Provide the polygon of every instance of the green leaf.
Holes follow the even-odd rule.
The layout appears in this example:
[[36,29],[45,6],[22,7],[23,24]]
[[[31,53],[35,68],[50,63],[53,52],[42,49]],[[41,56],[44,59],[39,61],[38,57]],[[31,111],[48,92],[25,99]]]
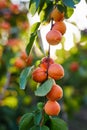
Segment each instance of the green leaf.
[[40,0],[38,11],[38,15],[40,13],[44,5],[45,1],[46,0]]
[[35,42],[37,46],[44,55],[46,55],[45,52],[42,39],[41,34],[39,29],[37,32],[37,36],[35,40],[37,40]]
[[27,44],[26,51],[29,56],[29,54],[32,48],[36,35],[36,33],[32,33],[30,36],[28,46]]
[[38,110],[36,110],[34,114],[34,123],[35,125],[39,125],[42,118],[42,111]]
[[58,4],[57,7],[60,12],[64,12],[65,11],[65,7],[62,5]]
[[74,9],[69,7],[66,7],[65,12],[65,18],[67,18],[72,17],[70,16],[74,13]]
[[29,10],[32,15],[34,15],[35,14],[39,6],[39,4],[40,0],[32,0],[30,1]]
[[36,32],[40,25],[40,22],[38,22],[34,23],[31,27],[31,31],[30,29],[31,33],[31,34],[35,32]]
[[44,126],[34,126],[29,130],[50,130],[47,126],[43,125]]
[[42,102],[38,102],[37,104],[37,108],[40,110],[42,110],[44,106],[44,103]]
[[72,0],[62,0],[66,7],[67,6],[73,8],[75,8],[75,2]]
[[77,4],[82,0],[73,0],[75,4]]
[[20,83],[19,81],[20,87],[21,89],[25,89],[25,88],[29,74],[30,74],[32,67],[28,67],[24,69],[21,73],[20,78]]
[[87,3],[87,0],[84,1]]
[[59,118],[51,118],[50,126],[50,130],[68,130],[68,129],[67,125],[65,121]]
[[47,4],[47,7],[40,12],[40,21],[42,22],[46,20],[49,20],[50,13],[52,12],[53,8],[53,3],[51,1],[45,4]]
[[44,83],[39,86],[35,92],[35,95],[38,96],[43,96],[47,95],[47,93],[51,90],[53,83],[53,79],[48,79],[48,80],[44,82]]
[[23,115],[19,123],[19,130],[26,130],[24,129],[29,130],[29,128],[30,128],[34,125],[33,116],[34,118],[33,113],[27,113]]

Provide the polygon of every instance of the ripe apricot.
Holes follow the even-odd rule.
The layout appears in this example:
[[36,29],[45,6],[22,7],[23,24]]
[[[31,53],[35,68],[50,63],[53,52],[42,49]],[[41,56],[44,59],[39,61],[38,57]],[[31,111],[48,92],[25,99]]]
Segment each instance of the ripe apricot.
[[29,55],[26,60],[26,62],[27,66],[31,65],[33,60],[33,59],[32,55]]
[[40,67],[44,69],[45,70],[47,70],[50,65],[54,63],[54,60],[52,58],[48,57],[43,57],[40,64]]
[[44,82],[47,78],[47,74],[45,70],[42,68],[39,67],[37,68],[32,72],[32,76],[33,80],[40,83]]
[[58,102],[56,101],[54,101],[48,100],[45,105],[44,107],[45,113],[51,116],[57,116],[59,114],[60,110],[60,106]]
[[53,63],[55,64],[51,64],[48,69],[48,75],[55,80],[61,79],[64,75],[64,71],[63,67],[59,64]]
[[15,66],[16,67],[21,69],[25,67],[25,63],[22,59],[18,58],[17,58],[14,64]]
[[20,55],[20,58],[24,60],[24,62],[27,58],[27,55],[25,51],[22,51]]
[[0,9],[6,8],[7,4],[7,1],[5,0],[0,0]]
[[19,6],[16,4],[11,4],[9,8],[10,8],[11,12],[15,14],[19,14]]
[[55,22],[52,28],[54,30],[56,30],[62,33],[62,36],[66,31],[66,26],[64,22],[62,21],[58,21],[60,22]]
[[79,66],[78,62],[72,62],[70,66],[70,70],[73,72],[76,72],[78,70]]
[[63,95],[63,91],[61,87],[59,85],[55,84],[54,83],[51,90],[46,96],[49,100],[53,100],[52,101],[61,99]]
[[64,18],[64,13],[62,13],[56,8],[55,7],[51,13],[50,18],[51,18],[55,21],[57,22],[58,21],[62,21]]
[[51,30],[46,34],[46,38],[47,42],[51,45],[56,45],[61,41],[62,37],[62,35],[59,31],[55,30]]
[[1,27],[2,28],[9,31],[11,27],[9,23],[7,22],[2,22]]

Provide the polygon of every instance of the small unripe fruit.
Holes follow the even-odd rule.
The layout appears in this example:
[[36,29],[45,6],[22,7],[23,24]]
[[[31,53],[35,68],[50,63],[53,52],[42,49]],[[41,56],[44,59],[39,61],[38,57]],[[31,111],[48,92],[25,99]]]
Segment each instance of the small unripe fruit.
[[48,57],[43,57],[45,58],[42,58],[40,65],[40,67],[44,69],[45,70],[47,70],[50,65],[54,63],[54,60],[53,59]]
[[61,79],[64,75],[64,71],[63,67],[59,64],[53,63],[55,64],[51,64],[48,69],[48,75],[55,80]]
[[61,99],[63,95],[63,91],[61,87],[59,85],[55,84],[54,83],[51,90],[46,96],[49,100],[53,100],[52,101]]
[[62,34],[58,31],[56,30],[50,30],[46,35],[46,39],[49,44],[51,45],[55,45],[59,44],[62,38]]
[[47,78],[47,72],[43,69],[39,67],[37,68],[33,71],[32,76],[33,80],[40,83],[44,82]]
[[48,100],[45,105],[44,108],[46,114],[52,116],[57,116],[59,114],[60,110],[60,106],[58,102],[56,101],[54,101]]

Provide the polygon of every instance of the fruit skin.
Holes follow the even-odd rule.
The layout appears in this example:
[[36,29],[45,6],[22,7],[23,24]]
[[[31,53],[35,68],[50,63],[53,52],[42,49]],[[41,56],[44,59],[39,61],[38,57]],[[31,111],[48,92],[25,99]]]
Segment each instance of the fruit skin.
[[55,64],[51,64],[48,69],[48,75],[55,80],[61,79],[64,75],[64,71],[63,67],[59,64],[53,63]]
[[66,26],[64,22],[62,21],[58,21],[60,22],[55,22],[52,28],[52,30],[56,30],[62,33],[62,36],[66,31]]
[[25,66],[25,64],[23,60],[19,58],[17,58],[14,64],[14,66],[20,69],[23,69]]
[[75,72],[79,69],[79,65],[78,62],[72,62],[70,66],[70,70],[73,72]]
[[6,8],[7,4],[7,1],[5,0],[0,0],[0,9]]
[[34,81],[41,83],[45,81],[47,78],[47,72],[43,69],[39,67],[37,67],[32,73],[32,77]]
[[43,57],[39,66],[45,70],[47,70],[50,65],[54,63],[54,60],[52,58],[48,57]]
[[62,39],[62,35],[59,31],[55,30],[50,30],[46,35],[46,39],[49,44],[52,45],[58,45],[56,44],[60,43],[61,39]]
[[63,92],[62,88],[58,85],[57,84],[53,84],[51,91],[46,95],[47,98],[52,101],[58,100],[62,98],[63,96]]
[[15,14],[19,14],[19,6],[15,4],[11,4],[10,7],[11,12]]
[[44,108],[45,113],[48,115],[53,116],[57,116],[59,114],[60,110],[60,106],[58,102],[56,101],[54,101],[48,100],[45,105]]
[[55,22],[59,21],[63,21],[64,17],[64,13],[62,13],[56,8],[55,7],[51,13],[50,17],[51,19],[52,17]]
[[29,55],[26,60],[26,65],[29,66],[31,65],[33,60],[33,56],[31,55]]
[[1,28],[2,28],[9,31],[11,27],[9,23],[4,21],[3,23],[2,21]]
[[22,61],[23,59],[26,64],[26,66],[27,66],[31,65],[33,60],[33,56],[31,55],[28,56],[26,52],[24,51],[22,51],[20,55],[20,59],[21,57]]
[[25,51],[22,51],[20,55],[20,58],[25,61],[27,59],[27,55]]

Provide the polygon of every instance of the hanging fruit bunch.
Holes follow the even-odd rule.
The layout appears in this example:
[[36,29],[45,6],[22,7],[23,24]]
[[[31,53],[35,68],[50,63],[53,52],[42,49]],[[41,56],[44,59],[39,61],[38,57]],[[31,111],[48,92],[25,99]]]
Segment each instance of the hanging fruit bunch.
[[46,38],[47,42],[51,45],[56,45],[60,43],[62,38],[62,37],[66,31],[66,26],[63,20],[64,20],[64,12],[61,13],[57,8],[56,6],[51,13],[50,17],[54,23],[52,23],[52,26],[50,31],[46,34]]
[[64,71],[63,67],[59,64],[55,63],[53,59],[48,57],[43,57],[45,58],[42,58],[41,62],[39,66],[40,67],[35,68],[33,72],[32,71],[32,76],[33,80],[39,83],[42,83],[49,79],[52,79],[53,81],[50,91],[46,93],[48,94],[44,95],[46,96],[48,100],[45,105],[43,109],[44,109],[47,114],[52,116],[54,115],[58,115],[60,111],[60,106],[57,102],[57,100],[61,99],[63,95],[63,91],[61,87],[60,86],[56,84],[55,80],[57,80],[61,79],[64,75]]
[[64,22],[63,23],[64,17],[64,12],[61,13],[57,8],[56,6],[51,13],[50,17],[51,19],[51,27],[50,31],[46,34],[46,39],[49,45],[48,55],[49,56],[42,58],[40,65],[36,68],[34,70],[32,74],[32,76],[33,80],[37,82],[42,84],[43,83],[47,80],[51,78],[53,81],[53,83],[50,90],[45,96],[46,96],[48,100],[45,104],[43,108],[46,114],[53,116],[58,115],[60,111],[60,106],[58,102],[56,101],[60,99],[61,99],[63,95],[63,91],[61,87],[60,86],[56,84],[55,80],[59,80],[64,77],[64,70],[62,66],[62,65],[55,63],[55,61],[51,58],[50,57],[50,45],[56,45],[60,43],[62,38],[62,36],[66,31],[66,26]]

